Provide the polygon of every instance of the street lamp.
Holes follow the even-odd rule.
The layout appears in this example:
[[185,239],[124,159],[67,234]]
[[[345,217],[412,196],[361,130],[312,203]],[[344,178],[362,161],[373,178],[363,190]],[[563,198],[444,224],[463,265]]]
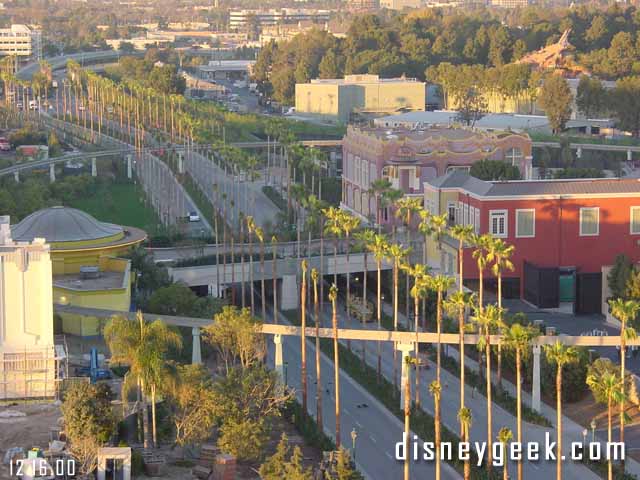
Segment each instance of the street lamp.
[[588,430],[586,428],[582,430],[583,442],[583,449],[586,445],[586,438],[588,434]]
[[358,435],[356,430],[355,427],[354,427],[351,432],[352,445],[353,459],[354,465],[356,461],[356,443],[357,435]]
[[592,432],[592,443],[595,443],[595,435],[596,423],[595,418],[591,421],[590,425]]

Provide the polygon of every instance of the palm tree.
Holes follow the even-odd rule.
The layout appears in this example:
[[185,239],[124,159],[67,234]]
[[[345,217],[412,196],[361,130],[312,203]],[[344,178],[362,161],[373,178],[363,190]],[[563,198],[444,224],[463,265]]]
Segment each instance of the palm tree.
[[463,287],[464,259],[463,250],[466,243],[468,243],[473,233],[473,225],[458,225],[451,226],[449,230],[450,235],[454,238],[458,240],[458,281],[459,291],[463,292]]
[[[369,245],[373,244],[375,237],[374,231],[370,229],[364,229],[354,235],[354,237],[358,240],[359,244],[363,250],[364,258],[363,285],[362,292],[362,301],[363,311],[367,311],[368,306],[367,303],[367,288],[368,266]],[[362,341],[362,362],[363,366],[366,365],[365,358],[366,342]]]
[[326,234],[332,235],[334,238],[334,284],[337,285],[337,262],[338,242],[343,233],[341,221],[342,221],[342,214],[340,209],[332,206],[321,211],[326,219],[324,229]]
[[556,365],[556,394],[557,400],[556,404],[557,420],[557,451],[556,480],[562,480],[562,370],[564,366],[578,361],[578,352],[576,348],[564,346],[559,340],[554,345],[545,345],[545,353],[548,360]]
[[[458,419],[462,428],[461,441],[464,442],[468,442],[469,440],[470,429],[472,424],[472,414],[471,410],[467,407],[461,407],[458,412]],[[470,480],[471,470],[469,456],[467,456],[464,461],[464,480]]]
[[[475,304],[475,299],[473,295],[468,295],[459,291],[450,295],[444,302],[445,310],[451,315],[458,315],[459,344],[460,372],[460,411],[465,407],[465,352],[464,334],[465,328],[465,311],[467,307],[471,307]],[[461,422],[460,427],[461,437],[463,434],[464,426]]]
[[[381,295],[381,262],[385,257],[389,245],[385,236],[381,234],[376,234],[372,243],[368,245],[369,250],[373,253],[377,266],[377,318],[378,330],[382,329],[381,318],[382,314]],[[378,356],[377,361],[377,373],[378,381],[380,381],[381,375],[381,342],[378,340],[377,349]]]
[[437,294],[436,315],[436,330],[438,338],[437,343],[437,357],[436,378],[439,383],[440,381],[441,365],[441,335],[442,323],[443,301],[443,295],[453,286],[455,282],[453,278],[441,274],[431,278],[430,285],[432,289],[436,290]]
[[[634,320],[637,316],[640,309],[640,303],[634,300],[626,300],[618,298],[619,299],[609,300],[612,315],[621,321],[620,346],[621,372],[620,376],[622,384],[624,385],[626,373],[625,370],[625,361],[626,341],[637,338],[637,332],[631,327],[627,328],[628,322]],[[625,402],[621,401],[619,406],[620,426],[620,442],[624,444]]]
[[307,384],[306,361],[306,281],[306,276],[308,265],[306,260],[302,260],[301,265],[302,272],[301,295],[301,376],[302,400],[302,409],[305,416],[307,415]]
[[262,317],[262,321],[265,322],[266,320],[266,310],[265,287],[265,254],[264,235],[263,228],[255,226],[254,230],[255,236],[259,240],[260,244],[260,258],[261,280],[261,299]]
[[[505,345],[515,352],[516,374],[516,406],[517,428],[517,442],[522,443],[522,413],[521,409],[522,405],[521,395],[522,385],[521,371],[522,367],[522,360],[528,356],[530,347],[538,329],[534,329],[529,326],[524,326],[518,323],[514,323],[506,330],[505,339]],[[517,476],[518,480],[523,480],[522,460],[518,460],[517,465]]]
[[334,360],[334,374],[335,396],[335,428],[336,436],[335,440],[336,448],[339,449],[341,444],[340,429],[340,400],[339,377],[339,353],[338,332],[337,309],[337,301],[338,291],[337,286],[333,284],[330,289],[329,296],[332,306],[332,318],[333,338]]
[[[606,372],[600,375],[596,375],[592,374],[587,377],[586,382],[594,393],[600,392],[603,397],[607,399],[608,441],[609,446],[612,442],[612,427],[613,405],[626,402],[623,383],[617,376],[610,372]],[[608,480],[613,480],[613,467],[611,458],[609,456],[608,461]]]
[[487,470],[490,470],[492,461],[492,405],[491,364],[491,357],[490,353],[491,349],[491,336],[492,330],[500,323],[501,313],[499,309],[496,305],[488,305],[485,309],[481,309],[478,305],[475,314],[472,318],[478,329],[480,335],[478,345],[480,351],[484,350],[484,354],[486,358],[486,387],[487,409]]
[[[425,199],[418,197],[407,197],[409,196],[398,199],[396,206],[395,216],[403,221],[407,230],[407,248],[411,248],[411,228],[412,214],[417,213],[422,210],[422,205]],[[409,317],[409,298],[410,282],[408,273],[405,277],[406,305],[406,316]]]
[[[513,439],[513,434],[511,430],[506,427],[502,427],[499,431],[497,437],[498,442],[502,444],[504,452],[508,451],[508,443]],[[509,480],[508,471],[508,461],[505,454],[504,456],[503,473],[503,480]]]
[[487,251],[488,246],[492,239],[491,235],[483,235],[471,234],[470,240],[475,249],[472,254],[477,264],[479,279],[478,302],[478,307],[481,313],[484,307],[483,284],[483,274],[488,262]]
[[[503,240],[498,238],[496,239],[492,238],[487,247],[487,259],[489,263],[493,262],[492,271],[497,280],[497,299],[499,308],[502,309],[502,272],[505,270],[514,271],[514,266],[510,258],[516,249],[513,245],[509,245]],[[498,344],[497,369],[497,382],[500,389],[502,388],[502,344],[500,340]]]
[[246,216],[247,230],[249,246],[249,262],[250,266],[249,275],[250,293],[250,297],[251,315],[255,317],[255,306],[254,283],[253,260],[253,235],[255,231],[256,225],[254,220],[252,216]]
[[[360,219],[346,212],[342,212],[340,219],[340,226],[345,235],[346,243],[346,261],[349,265],[350,245],[350,236],[353,231],[359,227],[360,223]],[[350,325],[350,273],[346,273],[346,315],[347,325]]]
[[322,412],[321,369],[320,341],[319,332],[320,324],[321,322],[319,310],[318,291],[318,272],[314,267],[311,272],[311,278],[313,282],[314,306],[315,332],[315,350],[316,372],[316,404],[317,408],[316,417],[317,424],[321,430],[323,427]]
[[[409,379],[407,379],[404,386],[405,390],[404,395],[404,433],[406,445],[404,464],[404,480],[409,480],[409,475],[410,471],[409,467],[410,435],[410,424],[411,402],[411,392]],[[411,358],[407,356],[402,360],[405,362],[407,371],[410,371]]]
[[420,264],[416,264],[413,266],[406,264],[401,267],[414,279],[414,285],[411,290],[411,295],[414,299],[414,312],[416,320],[414,322],[416,341],[414,346],[415,350],[415,373],[416,395],[416,407],[420,406],[420,366],[418,335],[418,327],[419,301],[426,295],[430,285],[427,266]]
[[382,178],[373,181],[370,188],[368,192],[369,194],[373,195],[376,201],[376,221],[378,228],[378,234],[381,234],[382,212],[383,208],[385,208],[384,203],[385,205],[384,199],[385,195],[392,187],[391,182],[386,178]]
[[[408,248],[403,248],[400,244],[394,243],[388,246],[386,253],[387,258],[393,261],[393,317],[394,331],[397,331],[398,319],[398,273],[401,265],[409,253],[410,249]],[[394,346],[393,353],[394,381],[394,385],[398,388],[397,361],[397,350]],[[410,276],[408,273],[407,278]]]
[[106,325],[104,331],[104,337],[111,353],[113,362],[126,364],[130,366],[129,374],[134,377],[142,392],[141,402],[144,436],[144,448],[149,448],[150,444],[146,394],[152,394],[152,419],[154,435],[156,430],[155,411],[155,397],[157,388],[162,380],[159,372],[166,360],[166,354],[171,348],[178,349],[182,347],[182,340],[180,336],[159,320],[150,323],[145,321],[142,314],[139,310],[136,316],[138,321],[134,322],[120,316],[115,316]]
[[434,419],[435,461],[436,459],[435,468],[435,479],[440,480],[441,476],[441,456],[440,452],[441,442],[441,407],[440,403],[441,393],[441,384],[439,380],[434,380],[429,386],[429,390],[434,399]]

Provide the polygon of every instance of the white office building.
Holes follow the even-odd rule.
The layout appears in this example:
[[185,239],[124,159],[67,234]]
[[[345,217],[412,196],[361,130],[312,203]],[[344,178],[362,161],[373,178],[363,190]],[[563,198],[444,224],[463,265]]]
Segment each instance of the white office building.
[[0,55],[5,56],[10,55],[14,55],[21,58],[30,57],[36,60],[42,59],[41,31],[27,25],[15,24],[8,28],[0,28]]

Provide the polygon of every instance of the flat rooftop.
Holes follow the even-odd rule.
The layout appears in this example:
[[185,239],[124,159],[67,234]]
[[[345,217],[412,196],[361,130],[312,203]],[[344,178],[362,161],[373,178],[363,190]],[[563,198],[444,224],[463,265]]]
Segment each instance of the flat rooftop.
[[79,273],[75,274],[53,275],[53,283],[54,287],[58,287],[82,291],[106,290],[124,288],[125,272],[100,271],[97,278],[82,279]]
[[356,74],[354,75],[348,75],[341,79],[312,79],[309,83],[313,85],[353,85],[376,84],[387,84],[400,83],[404,84],[408,83],[425,85],[425,83],[419,81],[415,78],[402,77],[390,78],[381,78],[377,75],[371,74]]
[[[491,138],[490,134],[482,131],[476,131],[465,128],[455,128],[443,126],[428,126],[421,129],[412,129],[401,127],[390,128],[376,127],[364,127],[350,128],[347,132],[362,133],[371,136],[383,141],[401,141],[406,139],[416,141],[440,140],[453,141],[462,141],[471,139],[486,140]],[[517,133],[509,132],[512,135],[518,135]],[[494,133],[499,135],[499,131]]]

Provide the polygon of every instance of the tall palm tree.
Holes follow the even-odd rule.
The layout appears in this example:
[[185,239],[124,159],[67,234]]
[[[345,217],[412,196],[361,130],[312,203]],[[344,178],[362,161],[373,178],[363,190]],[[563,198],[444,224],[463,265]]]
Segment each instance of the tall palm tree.
[[314,267],[311,272],[311,278],[313,282],[314,308],[315,330],[315,351],[316,373],[316,406],[317,408],[316,417],[317,424],[321,430],[323,427],[322,411],[321,368],[320,342],[319,331],[321,320],[319,311],[318,290],[318,272]]
[[[411,242],[412,218],[413,214],[421,211],[424,199],[419,197],[410,197],[406,196],[399,199],[396,203],[396,207],[395,216],[403,221],[406,227],[407,235],[407,248],[411,248]],[[410,284],[410,278],[408,274],[405,277],[405,286],[406,296],[405,300],[406,306],[406,316],[409,317],[410,307],[410,300],[409,296]]]
[[[513,433],[510,429],[506,427],[502,427],[499,431],[497,437],[498,442],[503,445],[503,452],[508,452],[508,443],[513,439]],[[507,456],[503,455],[504,459],[503,462],[503,480],[509,480],[508,469],[508,463]]]
[[473,245],[474,249],[472,256],[476,260],[478,271],[479,279],[478,302],[478,307],[481,313],[484,307],[483,282],[484,284],[483,275],[488,262],[487,249],[492,239],[492,236],[486,234],[482,235],[472,234],[470,238],[471,244]]
[[412,266],[409,264],[404,264],[402,267],[408,274],[414,278],[414,284],[410,293],[414,300],[414,312],[416,320],[414,322],[416,341],[414,345],[415,351],[415,378],[416,390],[415,394],[416,398],[416,406],[420,407],[420,370],[421,364],[419,355],[418,328],[419,324],[417,320],[419,312],[419,301],[426,295],[430,285],[430,278],[428,274],[428,270],[426,266],[422,264],[416,264]]
[[[382,314],[381,293],[381,264],[386,255],[387,250],[389,245],[386,238],[383,234],[376,234],[373,243],[368,245],[369,251],[373,254],[376,261],[377,269],[377,324],[379,331],[382,327],[381,318]],[[378,382],[381,378],[381,342],[378,340],[377,351],[378,356],[377,361],[377,372]]]
[[[344,211],[341,211],[342,213],[340,217],[340,227],[345,236],[346,244],[346,261],[349,265],[350,247],[350,237],[353,231],[359,227],[360,223],[360,219]],[[350,325],[350,273],[347,272],[346,277],[346,315],[347,325]]]
[[[612,315],[621,321],[620,344],[620,357],[621,361],[620,380],[624,386],[626,371],[625,373],[626,348],[626,341],[637,338],[637,334],[634,328],[627,326],[629,321],[635,320],[640,310],[640,303],[634,300],[626,300],[618,298],[618,299],[609,300]],[[624,443],[625,403],[623,400],[619,405],[620,427],[620,442]]]
[[263,228],[256,226],[254,229],[255,237],[259,240],[260,244],[260,258],[261,280],[261,295],[262,321],[265,322],[266,320],[266,309],[265,286],[265,254],[264,233]]
[[308,265],[306,260],[302,260],[301,265],[302,274],[301,293],[301,378],[302,400],[303,413],[306,417],[307,413],[307,383],[306,360],[306,285],[307,281],[306,276]]
[[458,240],[458,283],[459,291],[463,292],[464,259],[464,246],[469,242],[474,230],[472,225],[458,225],[451,226],[449,230],[450,235],[454,238]]
[[[516,374],[516,406],[517,428],[517,442],[521,444],[522,440],[522,401],[521,397],[522,383],[521,371],[522,369],[522,360],[528,356],[532,341],[536,335],[537,329],[534,329],[529,326],[525,326],[518,323],[514,323],[506,330],[505,337],[505,345],[515,352]],[[520,458],[517,463],[517,476],[518,480],[522,480],[523,474],[522,462]]]
[[[612,442],[612,424],[613,408],[614,404],[624,403],[626,400],[623,383],[616,375],[610,372],[605,372],[599,375],[592,374],[587,377],[586,382],[594,393],[599,392],[603,397],[607,399],[608,441],[609,446]],[[613,467],[611,457],[608,460],[608,480],[613,480]]]
[[436,330],[438,338],[437,343],[437,357],[436,378],[439,383],[440,381],[441,365],[441,336],[442,324],[443,302],[443,295],[453,286],[455,282],[453,278],[441,274],[431,278],[430,284],[431,288],[437,292],[436,315]]
[[[391,260],[393,264],[393,319],[394,331],[397,331],[398,319],[398,273],[403,262],[409,253],[410,249],[408,248],[403,248],[400,244],[394,243],[388,246],[386,253],[387,258]],[[394,345],[393,353],[394,383],[397,389],[398,385],[397,350]],[[410,276],[408,273],[407,278]]]
[[[514,267],[511,258],[515,250],[514,245],[509,245],[503,240],[498,238],[494,238],[487,244],[487,259],[489,263],[493,262],[492,268],[492,272],[497,279],[497,299],[499,308],[502,309],[502,272],[505,270],[513,271]],[[497,380],[498,388],[502,389],[502,343],[500,340],[498,344],[497,369]]]
[[[469,442],[469,438],[470,430],[472,423],[472,414],[471,410],[467,407],[461,407],[458,412],[458,419],[462,427],[461,442]],[[464,468],[463,472],[464,476],[464,480],[471,480],[471,467],[470,463],[469,456],[467,456],[464,461]]]
[[439,380],[434,380],[429,386],[429,390],[434,399],[434,418],[435,462],[435,480],[441,480],[441,455],[440,451],[441,445],[441,401],[440,403],[441,395],[441,384]]
[[247,225],[247,229],[249,248],[249,273],[250,295],[250,299],[251,315],[255,317],[255,306],[254,283],[253,260],[253,235],[255,232],[256,225],[254,220],[252,216],[247,216],[246,219]]
[[378,234],[382,233],[381,232],[382,216],[382,211],[385,207],[385,193],[392,188],[391,182],[386,178],[382,178],[373,181],[369,190],[368,191],[369,194],[374,196],[376,203],[376,223],[378,227]]
[[475,314],[472,318],[479,331],[479,338],[478,347],[480,351],[484,350],[486,365],[486,388],[487,410],[487,470],[490,470],[492,461],[492,439],[493,435],[492,430],[492,396],[491,373],[491,334],[493,329],[499,324],[501,316],[499,308],[495,305],[489,305],[485,308],[481,310],[478,304]]
[[[375,237],[375,232],[370,229],[364,229],[354,235],[363,251],[364,259],[363,284],[362,291],[362,303],[363,311],[367,311],[368,307],[367,302],[367,289],[368,263],[369,245],[373,244]],[[366,342],[362,342],[362,362],[363,366],[366,365]]]
[[[404,480],[409,480],[410,469],[409,465],[410,461],[410,425],[411,401],[411,388],[409,379],[407,379],[404,386],[405,390],[404,395],[404,433],[406,445],[404,464]],[[407,356],[402,360],[405,362],[407,371],[410,371],[411,360],[409,356]]]
[[[445,310],[451,315],[458,315],[459,345],[459,353],[460,363],[459,367],[460,385],[460,411],[465,407],[465,345],[464,341],[465,323],[465,311],[467,307],[471,308],[475,303],[475,299],[474,295],[468,295],[459,291],[450,295],[444,302]],[[462,436],[464,432],[464,426],[461,421],[460,426],[460,435]]]
[[342,211],[334,206],[323,209],[322,212],[326,219],[324,229],[326,234],[333,236],[334,240],[334,283],[337,287],[337,261],[338,243],[343,233],[341,221],[342,221]]
[[142,393],[141,400],[144,436],[144,448],[150,448],[150,441],[147,409],[146,394],[152,394],[152,415],[153,429],[155,433],[155,394],[160,378],[158,371],[165,362],[168,351],[173,348],[178,349],[182,347],[182,338],[159,319],[153,322],[146,322],[141,312],[138,310],[135,323],[121,316],[115,316],[105,325],[104,337],[111,353],[113,362],[129,365],[129,373],[136,379],[136,383],[140,385]]
[[337,301],[338,291],[337,287],[334,283],[330,289],[329,296],[332,306],[332,318],[333,338],[334,360],[334,375],[335,397],[335,428],[336,436],[335,440],[336,448],[339,449],[341,444],[340,429],[340,400],[339,377],[339,351],[338,332],[337,309]]
[[556,442],[557,446],[556,480],[562,480],[562,371],[564,366],[578,361],[578,350],[574,347],[568,347],[558,341],[552,345],[545,345],[545,353],[549,361],[556,365],[556,396],[557,400],[556,404],[557,420],[557,424],[556,428],[557,436]]

